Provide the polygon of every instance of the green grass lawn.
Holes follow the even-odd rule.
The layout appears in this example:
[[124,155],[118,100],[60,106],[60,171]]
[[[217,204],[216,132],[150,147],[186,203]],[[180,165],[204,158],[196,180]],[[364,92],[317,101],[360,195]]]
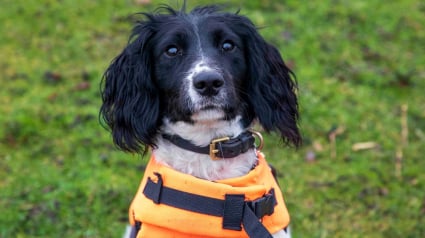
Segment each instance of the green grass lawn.
[[[264,37],[279,48],[286,61],[295,72],[298,80],[304,145],[298,150],[283,147],[274,135],[266,136],[265,151],[269,160],[280,172],[279,178],[292,218],[293,237],[423,237],[425,233],[425,86],[425,2],[418,0],[388,1],[268,1],[235,1],[215,1],[227,4],[232,12],[239,8],[259,26]],[[120,237],[127,221],[127,208],[137,188],[147,158],[118,151],[113,145],[109,133],[99,125],[98,113],[101,102],[99,92],[101,76],[110,62],[126,44],[135,12],[154,10],[159,3],[168,3],[176,7],[178,1],[153,1],[149,4],[141,4],[137,0],[117,1],[93,1],[55,0],[31,1],[0,0],[0,237]],[[362,142],[372,142],[368,148],[360,150],[352,148]],[[205,4],[211,1],[196,1]],[[195,1],[188,1],[192,7]]]

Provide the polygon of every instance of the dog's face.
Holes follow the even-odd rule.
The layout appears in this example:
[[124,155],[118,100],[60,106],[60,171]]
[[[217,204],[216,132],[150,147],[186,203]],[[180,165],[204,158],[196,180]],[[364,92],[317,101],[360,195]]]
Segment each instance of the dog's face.
[[117,56],[105,73],[102,94],[103,103],[101,113],[105,121],[112,130],[114,141],[121,149],[133,152],[145,152],[148,146],[154,147],[164,121],[174,123],[181,122],[194,125],[204,124],[209,125],[225,121],[233,121],[237,119],[242,128],[248,127],[256,118],[266,131],[275,131],[279,133],[284,142],[298,145],[301,140],[297,127],[298,107],[295,91],[296,85],[289,70],[284,63],[277,49],[265,42],[249,19],[240,15],[222,12],[215,6],[196,8],[189,13],[166,8],[167,13],[144,14],[148,20],[140,22],[134,27],[130,42],[121,54]]
[[152,46],[152,53],[153,81],[157,85],[164,115],[171,121],[182,121],[196,123],[201,123],[205,121],[222,120],[229,120],[242,113],[240,105],[242,102],[243,82],[247,77],[247,65],[245,59],[245,46],[243,40],[232,28],[230,24],[215,16],[192,17],[170,16],[165,25],[159,29],[151,41],[155,42]]

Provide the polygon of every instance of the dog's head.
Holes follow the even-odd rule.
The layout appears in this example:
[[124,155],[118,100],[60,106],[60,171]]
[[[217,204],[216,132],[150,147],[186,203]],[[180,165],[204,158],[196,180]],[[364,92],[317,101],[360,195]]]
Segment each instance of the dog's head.
[[292,74],[282,59],[277,49],[266,42],[259,34],[253,23],[247,18],[241,15],[222,12],[218,6],[197,7],[189,13],[165,7],[166,13],[143,14],[146,19],[137,23],[126,48],[117,56],[104,74],[102,94],[103,103],[101,113],[105,121],[112,131],[114,142],[123,150],[133,152],[145,152],[148,147],[155,147],[155,141],[165,120],[172,122],[183,122],[191,124],[203,123],[207,125],[219,121],[229,121],[241,117],[240,124],[246,129],[256,118],[266,131],[277,131],[285,143],[299,145],[301,140],[297,125],[298,107],[295,81],[291,78]]

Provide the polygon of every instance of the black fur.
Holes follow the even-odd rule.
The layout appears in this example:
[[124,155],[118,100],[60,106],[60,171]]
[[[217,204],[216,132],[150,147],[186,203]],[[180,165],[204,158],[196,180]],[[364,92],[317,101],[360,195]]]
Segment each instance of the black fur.
[[[159,11],[152,14],[143,14],[146,20],[138,22],[134,28],[127,47],[113,61],[104,74],[102,88],[103,103],[100,113],[112,132],[114,143],[121,149],[131,152],[145,153],[149,147],[155,147],[155,140],[162,124],[162,118],[166,117],[173,121],[192,122],[190,117],[194,109],[188,105],[184,90],[181,85],[188,68],[196,59],[196,55],[189,46],[196,43],[191,36],[198,27],[204,29],[208,28],[217,29],[213,35],[200,35],[201,41],[206,37],[212,37],[211,42],[223,43],[221,38],[230,37],[236,48],[229,52],[219,52],[212,44],[205,52],[217,61],[217,66],[223,73],[229,98],[222,109],[226,113],[225,121],[233,118],[238,114],[242,114],[244,126],[248,126],[256,117],[267,132],[276,131],[287,144],[301,145],[301,137],[297,126],[298,114],[298,106],[296,94],[296,82],[292,78],[292,73],[285,64],[276,48],[267,43],[259,34],[253,23],[247,18],[241,15],[222,12],[218,6],[197,7],[189,13],[174,10],[165,6],[166,13]],[[167,57],[164,53],[166,45],[174,41],[179,47],[187,50],[179,53],[178,57]]]

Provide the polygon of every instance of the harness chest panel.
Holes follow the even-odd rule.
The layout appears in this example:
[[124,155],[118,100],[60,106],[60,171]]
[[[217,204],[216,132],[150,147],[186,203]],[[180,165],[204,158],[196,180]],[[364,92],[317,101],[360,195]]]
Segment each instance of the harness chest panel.
[[272,234],[287,227],[289,223],[289,215],[280,190],[263,155],[258,153],[258,165],[246,175],[235,178],[216,181],[208,181],[173,170],[156,162],[153,155],[148,164],[143,178],[137,193],[129,209],[130,223],[134,226],[136,222],[141,222],[142,226],[137,237],[174,237],[178,238],[195,237],[250,237],[254,238],[263,237],[264,233]]

